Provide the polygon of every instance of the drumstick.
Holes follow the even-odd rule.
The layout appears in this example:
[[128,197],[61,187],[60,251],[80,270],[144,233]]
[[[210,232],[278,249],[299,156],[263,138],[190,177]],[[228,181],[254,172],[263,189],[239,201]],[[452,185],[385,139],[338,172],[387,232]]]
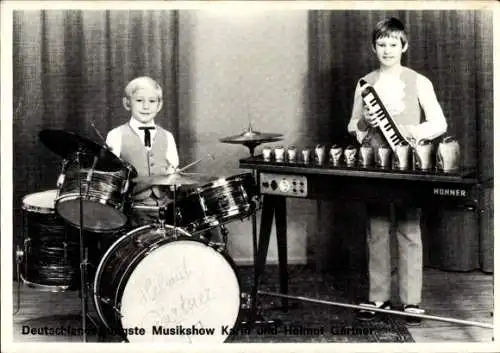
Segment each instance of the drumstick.
[[106,140],[100,132],[95,125],[93,121],[90,121],[90,124],[98,136],[104,144],[106,144]]
[[[187,165],[180,169],[176,170],[174,174],[176,173],[180,173],[189,168],[201,162],[205,157],[200,159],[199,159]],[[207,157],[209,157],[213,160],[215,160],[215,158],[212,154],[208,154]]]
[[132,204],[132,208],[135,209],[139,210],[143,210],[158,211],[160,208],[160,206],[156,206],[140,205]]

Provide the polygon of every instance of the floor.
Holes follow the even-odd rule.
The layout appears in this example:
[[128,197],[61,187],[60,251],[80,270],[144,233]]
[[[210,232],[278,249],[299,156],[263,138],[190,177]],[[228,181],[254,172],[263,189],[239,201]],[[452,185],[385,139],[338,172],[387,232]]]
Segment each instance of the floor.
[[[474,321],[493,325],[493,276],[479,271],[467,273],[448,272],[426,268],[424,274],[423,305],[426,309],[428,314],[438,316]],[[21,309],[13,318],[14,324],[14,341],[60,341],[61,337],[53,337],[22,334],[23,325],[40,326],[48,325],[55,322],[61,325],[71,325],[81,323],[81,319],[76,316],[80,309],[80,300],[77,292],[52,293],[40,292],[26,286],[21,286]],[[409,327],[408,330],[414,341],[419,343],[452,342],[491,342],[493,330],[485,328],[462,325],[438,321],[426,320],[418,327]],[[344,278],[334,285],[344,291],[345,297],[333,298],[334,300],[355,302],[360,295],[362,286],[357,284],[358,279],[348,279]],[[334,316],[345,309],[341,309],[301,302],[299,306],[308,311],[329,312]],[[82,338],[78,336],[69,336],[63,340],[78,342]],[[291,279],[290,294],[294,294],[293,270],[291,273]],[[17,297],[17,286],[14,282],[13,291],[13,300]],[[270,275],[265,282],[274,281]],[[270,284],[277,288],[277,284]],[[289,315],[294,315],[292,310]]]

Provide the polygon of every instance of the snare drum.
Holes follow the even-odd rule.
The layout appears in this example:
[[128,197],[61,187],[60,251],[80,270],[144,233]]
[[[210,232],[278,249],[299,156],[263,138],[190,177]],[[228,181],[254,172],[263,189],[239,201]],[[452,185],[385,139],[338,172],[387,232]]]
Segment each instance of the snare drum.
[[99,316],[105,326],[114,334],[118,334],[130,342],[189,342],[200,343],[222,342],[227,338],[229,329],[237,325],[239,318],[241,297],[239,281],[233,261],[227,254],[218,251],[201,240],[178,228],[176,238],[172,226],[167,225],[162,229],[157,223],[138,228],[124,235],[113,244],[104,255],[98,267],[94,284],[94,302]]
[[121,228],[127,223],[126,209],[128,205],[128,191],[131,179],[135,174],[135,170],[131,165],[124,163],[121,169],[109,172],[99,171],[94,168],[94,156],[82,153],[79,158],[74,158],[67,164],[66,171],[62,170],[60,177],[59,195],[55,205],[57,213],[63,218],[76,227],[80,227],[80,190],[82,195],[81,200],[83,207],[83,228],[95,232],[107,232]]
[[222,224],[233,220],[243,218],[251,214],[255,209],[255,203],[253,199],[257,194],[257,187],[251,173],[244,173],[226,178],[222,178],[208,184],[198,189],[197,192],[202,199],[207,217],[216,217]]
[[24,230],[24,264],[21,275],[23,282],[32,287],[43,290],[54,291],[64,291],[78,283],[79,275],[79,243],[75,233],[71,233],[60,217],[55,213],[54,204],[57,192],[55,189],[28,195],[23,198],[22,203]]

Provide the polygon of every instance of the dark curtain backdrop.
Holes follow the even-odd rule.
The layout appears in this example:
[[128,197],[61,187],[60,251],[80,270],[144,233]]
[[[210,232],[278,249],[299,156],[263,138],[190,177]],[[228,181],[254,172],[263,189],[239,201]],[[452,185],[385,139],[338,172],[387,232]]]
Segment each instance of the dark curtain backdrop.
[[[448,132],[457,137],[461,146],[463,166],[477,167],[480,178],[486,188],[481,198],[482,204],[492,209],[484,209],[481,213],[480,232],[473,213],[428,209],[423,222],[424,253],[427,265],[450,270],[471,270],[480,267],[486,271],[491,271],[493,263],[493,213],[492,208],[493,150],[493,22],[491,11],[426,11],[311,11],[309,15],[309,112],[303,126],[313,142],[326,143],[339,142],[345,145],[356,142],[345,132],[351,112],[355,84],[359,78],[377,67],[376,59],[371,50],[371,32],[377,22],[387,16],[394,16],[405,22],[409,37],[409,51],[403,58],[403,63],[428,77],[432,82],[447,119],[449,127]],[[365,211],[363,205],[353,203],[335,208],[335,204],[322,202],[318,204],[318,211],[322,221],[317,233],[316,258],[321,269],[332,267],[366,268],[364,243],[365,231]]]
[[60,171],[61,159],[39,142],[38,133],[43,129],[50,128],[72,131],[97,142],[101,141],[90,125],[92,120],[105,137],[110,129],[127,121],[130,117],[121,104],[125,84],[136,76],[148,75],[157,80],[163,89],[164,105],[156,121],[172,132],[178,142],[177,69],[178,27],[176,11],[15,11],[13,21],[13,108],[15,113],[13,119],[13,195],[15,215],[15,239],[20,240],[21,200],[25,195],[54,188]]

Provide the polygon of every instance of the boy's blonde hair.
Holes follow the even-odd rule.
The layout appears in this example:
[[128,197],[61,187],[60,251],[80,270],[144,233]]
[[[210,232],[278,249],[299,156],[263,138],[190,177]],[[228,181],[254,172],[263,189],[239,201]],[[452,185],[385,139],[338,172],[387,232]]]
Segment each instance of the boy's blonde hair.
[[387,37],[396,37],[400,38],[403,47],[405,47],[408,42],[407,35],[404,24],[399,20],[393,17],[391,17],[378,22],[372,34],[372,44],[374,48],[377,40],[377,39]]
[[146,76],[141,76],[143,77],[138,77],[130,81],[126,86],[124,90],[126,98],[131,98],[134,93],[140,88],[149,87],[154,89],[158,94],[158,98],[162,101],[162,89],[160,85],[154,80],[150,77]]

